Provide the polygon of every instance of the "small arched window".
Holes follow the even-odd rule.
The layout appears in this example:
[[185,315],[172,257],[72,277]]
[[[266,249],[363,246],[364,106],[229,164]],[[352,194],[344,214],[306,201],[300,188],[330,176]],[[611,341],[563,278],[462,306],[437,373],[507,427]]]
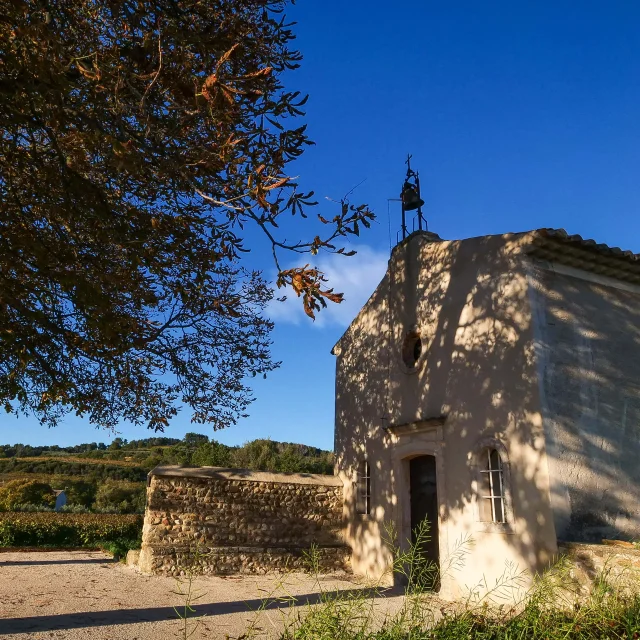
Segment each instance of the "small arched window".
[[480,520],[484,522],[506,523],[505,494],[504,467],[499,452],[493,448],[486,448],[481,455],[479,502]]
[[356,509],[359,514],[369,514],[371,507],[371,484],[370,467],[368,461],[362,460],[359,464],[358,468],[356,492]]
[[405,337],[402,348],[402,358],[405,365],[409,370],[414,370],[417,366],[423,351],[423,346],[420,334],[416,331],[410,331]]

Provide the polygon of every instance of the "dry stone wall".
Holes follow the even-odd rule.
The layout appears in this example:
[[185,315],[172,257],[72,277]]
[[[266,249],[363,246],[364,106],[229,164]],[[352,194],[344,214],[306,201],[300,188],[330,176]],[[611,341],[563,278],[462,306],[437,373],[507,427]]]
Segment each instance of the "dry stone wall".
[[158,467],[150,473],[142,544],[139,565],[144,572],[177,575],[196,563],[200,571],[211,574],[254,573],[305,568],[307,555],[312,545],[317,547],[318,568],[323,571],[349,570],[350,552],[343,539],[343,496],[342,481],[332,476],[297,474],[280,474],[213,468]]
[[565,587],[570,589],[580,597],[588,597],[593,591],[594,583],[600,579],[623,594],[633,597],[637,595],[640,589],[640,549],[630,542],[602,540],[605,544],[595,544],[564,542],[559,542],[558,551],[560,555],[567,556],[570,562],[569,567],[569,576],[564,577]]

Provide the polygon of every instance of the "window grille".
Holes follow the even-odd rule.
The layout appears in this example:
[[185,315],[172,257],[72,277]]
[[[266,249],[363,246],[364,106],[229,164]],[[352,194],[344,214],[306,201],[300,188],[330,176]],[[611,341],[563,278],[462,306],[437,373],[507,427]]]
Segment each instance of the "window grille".
[[358,469],[357,486],[357,512],[361,514],[369,514],[371,509],[371,484],[370,467],[368,461],[362,460],[359,465]]
[[480,520],[485,522],[506,523],[504,483],[504,473],[502,461],[498,452],[496,449],[486,449],[482,455],[481,482],[479,495],[480,507]]

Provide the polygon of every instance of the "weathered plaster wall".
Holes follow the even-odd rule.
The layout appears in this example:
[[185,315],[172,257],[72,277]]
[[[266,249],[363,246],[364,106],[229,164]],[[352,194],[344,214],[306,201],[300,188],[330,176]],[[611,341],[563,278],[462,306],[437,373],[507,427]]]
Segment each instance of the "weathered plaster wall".
[[[345,516],[347,520],[347,541],[353,549],[353,567],[355,572],[378,576],[387,569],[390,555],[385,542],[385,523],[397,523],[400,544],[410,536],[408,459],[423,454],[436,455],[438,477],[440,552],[443,567],[442,594],[454,598],[486,578],[490,583],[504,572],[507,563],[534,570],[544,567],[556,550],[555,530],[549,504],[549,483],[536,374],[527,283],[517,236],[496,236],[453,242],[433,242],[426,236],[415,235],[394,250],[386,276],[334,350],[337,356],[335,449],[338,469],[345,482]],[[508,525],[491,526],[479,521],[476,502],[477,454],[485,444],[500,443],[507,455],[511,520]],[[372,472],[372,514],[355,514],[355,487],[357,462],[364,457],[370,461]],[[415,372],[407,369],[401,358],[403,338],[410,330],[420,331],[424,350]],[[474,539],[462,567],[446,566],[464,541]],[[388,426],[414,424],[411,433],[390,435]],[[444,427],[430,426],[423,420],[446,415]]]
[[535,311],[536,345],[539,363],[542,399],[552,484],[552,501],[557,532],[560,539],[576,541],[598,541],[603,538],[633,538],[640,534],[640,287],[545,263],[538,263],[531,267],[532,298]]
[[273,570],[304,568],[304,554],[314,543],[319,549],[321,570],[330,571],[348,568],[349,550],[343,539],[343,496],[342,483],[337,477],[300,474],[278,474],[211,468],[184,469],[179,467],[158,467],[150,473],[140,564],[144,572],[177,574],[192,560],[194,549],[198,548],[200,568],[206,573],[262,573]]

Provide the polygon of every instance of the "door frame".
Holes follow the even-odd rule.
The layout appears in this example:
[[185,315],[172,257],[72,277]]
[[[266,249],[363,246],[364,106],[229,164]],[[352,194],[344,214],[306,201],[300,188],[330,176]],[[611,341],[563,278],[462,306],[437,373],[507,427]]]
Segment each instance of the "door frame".
[[405,461],[409,469],[409,482],[410,490],[408,503],[410,510],[411,536],[413,540],[413,532],[417,525],[414,519],[414,511],[420,501],[413,493],[414,481],[419,479],[413,477],[412,468],[412,462],[419,460],[427,461],[430,468],[429,475],[433,471],[433,479],[435,483],[435,501],[427,511],[434,510],[435,514],[431,517],[428,513],[430,536],[433,539],[434,534],[437,545],[433,545],[431,549],[437,556],[428,558],[433,562],[436,562],[440,570],[439,544],[440,524],[439,510],[440,510],[438,491],[437,472],[437,458],[432,455],[421,455],[406,458]]
[[[435,457],[436,473],[438,512],[439,560],[440,567],[449,554],[446,490],[444,460],[444,442],[436,435],[441,435],[441,430],[437,429],[440,433],[433,433],[436,437],[430,441],[423,440],[420,436],[412,435],[400,437],[393,447],[393,459],[394,475],[397,479],[396,490],[396,506],[395,521],[398,537],[397,542],[402,550],[407,550],[411,536],[410,459],[429,454]],[[439,594],[445,598],[450,591],[454,577],[449,574],[445,574],[441,576]],[[424,436],[433,434],[420,434]]]

